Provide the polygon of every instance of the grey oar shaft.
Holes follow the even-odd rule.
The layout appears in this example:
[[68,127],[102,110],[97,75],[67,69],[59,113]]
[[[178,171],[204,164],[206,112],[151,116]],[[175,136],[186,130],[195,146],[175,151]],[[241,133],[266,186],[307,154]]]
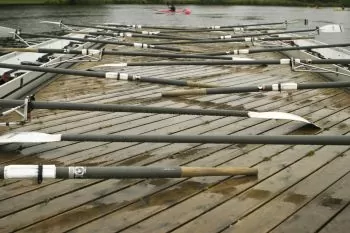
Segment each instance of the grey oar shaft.
[[178,90],[174,91],[162,92],[162,96],[166,96],[168,97],[172,96],[193,95],[199,95],[222,94],[240,93],[249,92],[272,91],[289,91],[307,89],[335,88],[341,88],[350,87],[350,81],[346,82],[334,82],[312,83],[280,83],[269,85],[238,87],[213,88],[194,89],[188,90]]
[[15,52],[13,51],[22,52],[29,52],[48,53],[52,53],[73,54],[92,55],[96,54],[109,55],[132,56],[139,56],[154,57],[177,58],[192,58],[205,59],[226,60],[232,60],[232,58],[230,57],[225,57],[213,56],[203,55],[183,54],[161,53],[134,52],[111,51],[105,50],[83,49],[85,50],[63,49],[56,49],[36,48],[0,48],[0,51]]
[[[131,25],[119,24],[107,23],[108,26],[120,27],[124,27],[143,28],[164,29],[175,30],[184,30],[189,29],[187,30],[198,29],[208,29],[208,27],[196,27],[192,28],[180,27],[173,26],[175,27],[166,26],[148,25]],[[277,25],[282,24],[287,24],[287,21],[283,21],[285,22],[276,22],[268,23],[252,24],[234,25],[217,26],[213,26],[211,27],[229,28],[240,27],[259,26]]]
[[24,70],[33,71],[44,72],[62,74],[75,75],[79,76],[98,77],[105,78],[105,73],[107,72],[101,71],[87,71],[75,70],[59,68],[42,67],[38,66],[23,65],[0,63],[0,67],[3,68],[13,69]]
[[343,43],[341,44],[329,44],[321,45],[305,46],[287,47],[278,47],[268,48],[264,48],[258,49],[260,48],[254,49],[249,49],[249,53],[253,53],[268,52],[277,52],[281,51],[300,50],[305,50],[312,49],[325,48],[342,47],[346,47],[350,46],[350,43]]
[[295,145],[350,145],[350,136],[315,136],[304,135],[302,136],[296,135],[262,136],[211,136],[179,135],[92,135],[84,134],[86,135],[63,134],[61,137],[61,141],[84,141],[107,142],[137,142],[168,143],[200,143],[223,144],[272,144]]
[[243,60],[221,61],[190,61],[168,62],[146,62],[124,63],[120,63],[120,66],[158,66],[181,65],[290,65],[292,61],[295,61],[298,65],[298,63],[317,64],[350,64],[350,59],[316,59],[312,60],[310,59],[293,59],[295,60],[287,59],[281,59],[279,60]]
[[[119,80],[119,79],[123,80],[145,82],[161,84],[165,84],[181,86],[206,87],[215,87],[215,85],[181,80],[176,80],[157,78],[148,77],[144,77],[136,75],[124,74],[115,72],[95,71],[81,71],[68,69],[56,68],[42,67],[23,65],[10,64],[0,63],[0,67],[3,68],[34,71],[43,72],[55,73],[60,74],[65,74],[78,76],[82,76],[102,78],[110,78]],[[127,76],[125,79],[120,76]]]
[[167,35],[162,35],[157,34],[153,35],[151,33],[153,32],[147,32],[151,34],[135,34],[136,32],[123,33],[119,33],[101,32],[86,32],[79,31],[75,32],[71,32],[69,33],[84,34],[92,35],[99,36],[97,35],[111,36],[116,37],[114,36],[126,37],[145,38],[165,39],[169,39],[188,40],[193,40],[194,38],[183,37]]
[[90,42],[97,43],[110,44],[123,45],[127,46],[131,46],[136,47],[137,46],[143,48],[149,48],[165,50],[174,51],[181,51],[181,49],[154,45],[141,44],[136,43],[137,45],[135,46],[135,43],[120,42],[118,41],[102,40],[94,39],[80,38],[63,36],[45,35],[39,34],[21,33],[21,35],[31,36],[34,37],[38,37],[53,38],[71,40],[75,41]]
[[[248,117],[248,111],[231,110],[203,109],[170,108],[155,107],[143,106],[131,106],[125,105],[103,104],[94,104],[76,103],[54,102],[47,102],[33,101],[29,103],[33,109],[55,109],[66,110],[89,111],[97,111],[120,112],[128,112],[147,113],[170,114],[200,115],[223,116],[227,116]],[[24,101],[18,100],[10,100],[0,99],[0,106],[5,108],[10,107],[22,105]]]
[[9,165],[0,167],[0,179],[33,179],[35,178],[41,181],[48,178],[55,179],[130,179],[161,178],[175,178],[188,177],[211,176],[221,176],[244,175],[257,175],[259,171],[255,168],[243,167],[163,167],[143,166],[139,167],[131,166],[107,167],[87,167],[83,166],[61,167],[57,167],[54,165]]

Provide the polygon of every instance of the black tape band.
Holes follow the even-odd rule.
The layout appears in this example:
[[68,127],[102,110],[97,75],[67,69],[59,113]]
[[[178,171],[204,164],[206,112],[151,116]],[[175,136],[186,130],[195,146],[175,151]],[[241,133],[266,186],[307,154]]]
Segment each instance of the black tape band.
[[44,165],[40,164],[38,166],[38,175],[37,180],[38,184],[41,184],[43,180],[43,166]]

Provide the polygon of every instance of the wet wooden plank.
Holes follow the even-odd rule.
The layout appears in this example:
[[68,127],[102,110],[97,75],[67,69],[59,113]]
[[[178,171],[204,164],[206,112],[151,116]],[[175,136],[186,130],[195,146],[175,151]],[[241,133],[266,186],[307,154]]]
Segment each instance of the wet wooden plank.
[[[350,159],[349,154],[344,154],[344,156],[340,156],[315,172],[298,183],[294,186],[286,190],[271,201],[266,203],[262,207],[258,206],[247,213],[231,225],[224,232],[250,232],[258,230],[261,232],[268,232],[269,230],[277,225],[292,213],[309,201],[328,188],[344,176],[349,173],[349,169],[346,165]],[[303,221],[307,221],[309,226],[316,225],[308,215]],[[300,231],[305,232],[305,230],[299,229]],[[327,155],[318,155],[322,157]],[[347,176],[350,183],[349,178],[350,176]]]
[[326,233],[331,232],[335,233],[346,232],[349,230],[350,224],[349,218],[350,210],[350,206],[348,203],[346,207],[346,208],[343,209],[335,218],[331,219],[331,221],[318,232],[322,233]]
[[[309,201],[309,196],[306,196],[294,194],[296,196],[290,196],[290,198],[285,200],[286,201],[300,205],[299,210],[295,212],[273,229],[271,232],[310,232],[314,232],[318,231],[328,223],[329,227],[325,227],[324,231],[330,230],[333,232],[337,232],[337,227],[331,227],[333,218],[345,208],[349,204],[350,188],[350,176],[349,173],[320,194],[315,198]],[[345,156],[349,157],[350,154],[348,150],[341,156]],[[307,203],[304,206],[303,203]],[[339,229],[338,232],[342,232]],[[346,233],[346,230],[342,231]]]

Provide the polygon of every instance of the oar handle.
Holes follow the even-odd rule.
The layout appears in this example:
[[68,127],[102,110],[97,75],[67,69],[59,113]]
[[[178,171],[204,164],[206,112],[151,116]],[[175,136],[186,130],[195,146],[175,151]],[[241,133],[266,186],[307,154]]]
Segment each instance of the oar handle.
[[38,52],[38,49],[36,48],[0,48],[0,51],[11,52]]
[[257,168],[237,167],[214,167],[216,168],[210,167],[182,167],[181,170],[182,171],[181,176],[184,177],[208,176],[222,176],[243,175],[256,175],[258,174],[258,170]]

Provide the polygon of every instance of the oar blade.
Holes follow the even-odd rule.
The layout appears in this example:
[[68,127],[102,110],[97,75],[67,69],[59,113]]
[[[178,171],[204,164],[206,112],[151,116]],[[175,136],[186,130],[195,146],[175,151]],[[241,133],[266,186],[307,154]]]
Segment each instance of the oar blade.
[[298,116],[294,114],[281,112],[248,112],[248,116],[252,118],[270,119],[283,120],[289,120],[302,122],[313,125],[317,127],[315,124],[302,117]]
[[57,25],[61,25],[61,22],[51,21],[40,21],[40,23],[53,24]]
[[339,32],[344,32],[344,29],[342,25],[336,24],[328,24],[330,25],[325,25],[319,28],[320,32],[332,33]]
[[61,141],[61,134],[49,134],[37,132],[15,132],[6,134],[0,136],[0,143],[35,143],[50,142],[54,142]]

